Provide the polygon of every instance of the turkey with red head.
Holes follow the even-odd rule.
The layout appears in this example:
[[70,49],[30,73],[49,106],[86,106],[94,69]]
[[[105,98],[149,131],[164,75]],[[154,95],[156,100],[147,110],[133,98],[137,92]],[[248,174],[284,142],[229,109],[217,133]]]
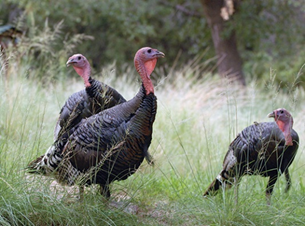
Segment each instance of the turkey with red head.
[[238,184],[242,175],[260,175],[264,177],[270,177],[266,189],[266,196],[267,202],[269,205],[274,186],[280,174],[284,173],[287,182],[285,191],[287,192],[291,185],[291,180],[288,169],[295,157],[299,144],[299,138],[297,132],[292,129],[293,125],[293,119],[290,113],[285,108],[280,108],[267,115],[269,117],[273,117],[276,122],[270,122],[256,123],[246,128],[238,134],[231,144],[223,162],[223,169],[212,183],[204,194],[204,196],[216,194],[217,190],[223,186],[231,187],[234,182],[235,184],[236,199],[237,198]]
[[81,54],[75,54],[69,58],[66,64],[68,66],[72,65],[74,69],[78,75],[84,79],[85,89],[75,93],[71,95],[65,103],[60,112],[60,115],[55,128],[54,136],[55,140],[69,130],[79,123],[83,119],[89,117],[102,111],[102,110],[110,108],[114,106],[122,103],[127,101],[116,90],[109,86],[96,80],[91,77],[91,66],[86,57]]
[[135,97],[128,101],[105,110],[82,121],[76,126],[69,131],[69,136],[64,146],[57,146],[54,158],[59,160],[55,176],[59,181],[69,185],[79,184],[83,191],[83,185],[98,184],[101,186],[101,194],[110,197],[109,185],[112,181],[119,180],[125,180],[138,169],[147,153],[151,142],[154,122],[157,108],[156,96],[154,94],[154,88],[150,76],[154,69],[157,62],[157,58],[164,57],[163,53],[155,49],[148,47],[139,49],[135,56],[134,61],[136,69],[142,80],[142,85]]
[[[71,95],[67,100],[61,109],[59,117],[55,127],[54,136],[54,144],[50,147],[48,149],[45,154],[41,156],[29,164],[29,172],[46,174],[54,171],[58,164],[60,159],[55,158],[54,152],[59,149],[55,146],[63,146],[67,140],[70,130],[78,124],[83,119],[87,118],[104,110],[127,101],[116,90],[109,86],[92,78],[91,75],[91,67],[86,57],[81,54],[75,54],[69,58],[66,64],[68,66],[72,65],[79,76],[84,79],[85,89],[82,90]],[[150,155],[146,158],[150,161]]]

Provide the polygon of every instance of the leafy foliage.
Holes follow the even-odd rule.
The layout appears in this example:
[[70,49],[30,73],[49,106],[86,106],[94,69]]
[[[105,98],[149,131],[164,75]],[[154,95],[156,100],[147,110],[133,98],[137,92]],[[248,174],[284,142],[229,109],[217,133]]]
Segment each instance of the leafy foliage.
[[[233,18],[233,23],[229,23],[230,29],[236,29],[238,36],[238,40],[240,51],[245,62],[245,70],[249,73],[265,80],[269,78],[269,69],[275,70],[277,74],[276,83],[284,83],[283,88],[289,83],[295,82],[300,69],[304,63],[305,52],[303,47],[305,44],[305,15],[304,6],[299,5],[301,1],[288,1],[284,0],[276,1],[259,1],[251,0],[242,2],[237,9],[238,11]],[[298,82],[304,82],[299,78]]]
[[[0,22],[5,24],[16,9],[22,9],[25,15],[23,28],[26,32],[25,37],[33,38],[33,30],[45,30],[46,19],[50,27],[60,23],[61,38],[53,43],[54,39],[47,38],[42,42],[47,42],[52,45],[52,50],[48,49],[43,50],[41,55],[46,55],[66,49],[68,55],[78,52],[85,54],[92,62],[93,66],[99,70],[102,66],[115,62],[120,66],[125,63],[131,64],[135,51],[144,46],[153,46],[165,52],[167,59],[167,64],[179,67],[187,63],[195,57],[205,54],[204,63],[207,59],[211,59],[215,56],[210,30],[202,13],[202,7],[199,0],[186,1],[182,0],[152,0],[148,1],[128,0],[117,1],[107,0],[100,1],[94,0],[83,1],[79,0],[49,3],[49,1],[5,0],[0,10],[1,14]],[[281,0],[263,1],[249,0],[247,1],[234,1],[239,3],[233,16],[227,23],[227,29],[225,34],[235,28],[237,34],[239,49],[245,63],[244,67],[248,81],[254,75],[265,80],[268,76],[271,65],[281,79],[288,83],[294,81],[299,69],[304,63],[304,40],[305,30],[304,7],[300,0]],[[67,40],[77,34],[85,34],[93,39],[81,38],[83,41],[73,48],[67,47]],[[209,61],[211,68],[216,64],[216,60]],[[40,45],[41,40],[32,39]]]
[[[28,27],[37,26],[41,30],[47,17],[50,24],[56,24],[64,18],[63,29],[66,33],[70,34],[83,33],[94,37],[94,40],[83,43],[76,48],[75,51],[84,53],[88,58],[93,60],[94,66],[101,65],[115,61],[119,64],[132,61],[136,49],[145,46],[153,46],[166,52],[167,58],[174,60],[180,51],[184,52],[181,58],[186,61],[188,57],[192,57],[201,52],[205,51],[205,48],[211,44],[211,40],[207,39],[208,30],[204,22],[204,18],[199,19],[185,16],[174,8],[174,2],[166,6],[162,4],[160,0],[144,1],[136,1],[132,0],[114,1],[109,0],[101,1],[89,0],[91,1],[68,1],[55,3],[50,6],[47,1],[24,1],[6,0],[17,4],[24,9],[26,16]],[[201,40],[206,37],[206,41]]]

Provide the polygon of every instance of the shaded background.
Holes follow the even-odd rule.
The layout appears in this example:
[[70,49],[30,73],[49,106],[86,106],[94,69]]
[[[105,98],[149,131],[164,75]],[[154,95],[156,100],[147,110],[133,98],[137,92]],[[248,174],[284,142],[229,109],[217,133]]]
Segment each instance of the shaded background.
[[[116,71],[124,70],[124,65],[132,65],[133,56],[137,49],[144,46],[149,46],[157,48],[166,53],[166,61],[160,62],[160,66],[167,70],[174,67],[178,69],[195,59],[197,65],[202,68],[202,73],[207,71],[225,76],[237,78],[238,82],[242,84],[253,79],[269,78],[272,73],[277,73],[276,78],[285,91],[285,82],[294,82],[299,71],[304,63],[305,55],[305,20],[304,5],[301,0],[273,0],[269,1],[259,0],[190,0],[186,1],[178,0],[152,0],[148,1],[132,0],[114,1],[110,0],[96,1],[71,0],[56,2],[47,1],[5,0],[1,3],[0,14],[0,25],[12,24],[24,33],[20,42],[27,47],[18,56],[22,56],[21,61],[31,62],[33,67],[42,67],[40,78],[48,74],[47,66],[62,65],[67,56],[77,52],[84,54],[91,62],[95,69],[100,70],[106,64],[116,63]],[[30,55],[34,55],[35,62],[30,58],[25,57]],[[296,82],[304,86],[302,79]]]

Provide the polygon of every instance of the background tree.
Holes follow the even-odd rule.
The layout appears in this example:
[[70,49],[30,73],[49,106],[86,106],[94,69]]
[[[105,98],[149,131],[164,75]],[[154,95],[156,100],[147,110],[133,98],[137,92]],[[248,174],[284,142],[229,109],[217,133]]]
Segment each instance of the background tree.
[[225,20],[228,20],[230,16],[234,13],[236,6],[234,6],[233,0],[200,0],[203,6],[203,10],[208,23],[211,30],[213,42],[217,56],[218,73],[224,77],[228,76],[228,77],[236,80],[243,85],[245,85],[245,79],[243,74],[242,65],[242,60],[238,51],[237,46],[235,32],[236,31],[232,29],[227,35],[224,35],[225,29]]

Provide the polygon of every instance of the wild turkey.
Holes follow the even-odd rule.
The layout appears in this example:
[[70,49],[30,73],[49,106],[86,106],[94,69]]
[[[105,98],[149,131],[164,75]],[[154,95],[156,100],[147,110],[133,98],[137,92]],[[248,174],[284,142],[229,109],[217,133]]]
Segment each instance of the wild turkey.
[[[81,193],[84,185],[99,184],[101,188],[100,192],[108,198],[110,197],[109,184],[115,180],[125,180],[136,171],[147,154],[152,138],[153,125],[155,118],[157,107],[156,97],[154,94],[154,88],[150,76],[157,62],[157,58],[164,57],[164,54],[155,49],[144,47],[137,52],[134,59],[135,66],[142,80],[142,85],[136,96],[132,99],[126,102],[108,109],[81,121],[78,125],[72,128],[69,133],[70,135],[66,144],[62,147],[58,146],[53,157],[57,164],[55,177],[60,181],[69,185],[79,184]],[[39,161],[39,157],[29,165],[30,170],[33,166],[33,163]]]
[[246,128],[239,134],[237,136],[230,145],[227,153],[224,159],[222,171],[220,173],[212,183],[204,194],[204,196],[216,194],[217,190],[222,186],[228,185],[230,188],[233,182],[235,183],[236,200],[237,199],[238,185],[240,178],[244,175],[260,175],[264,177],[270,177],[266,189],[266,194],[267,204],[270,204],[270,200],[274,186],[280,174],[285,173],[285,177],[287,182],[285,192],[287,192],[291,185],[291,180],[288,169],[295,157],[299,144],[299,138],[297,132],[292,129],[293,123],[293,119],[290,113],[285,108],[280,108],[267,115],[269,117],[273,117],[276,122],[270,122],[256,123]]
[[[55,169],[57,160],[54,157],[54,152],[59,148],[55,146],[63,146],[69,136],[69,131],[79,123],[83,119],[87,118],[104,110],[127,101],[116,91],[116,90],[109,86],[96,80],[91,77],[91,69],[90,64],[86,58],[86,57],[81,54],[75,54],[69,58],[66,64],[68,66],[72,65],[75,70],[84,81],[85,89],[71,95],[67,100],[61,109],[58,121],[57,121],[54,132],[54,144],[50,147],[48,149],[44,155],[38,158],[36,162],[32,162],[32,166],[36,168],[36,173],[44,173],[51,172]],[[151,158],[148,154],[147,161],[151,162]]]
[[24,32],[18,29],[14,26],[10,24],[7,24],[5,25],[0,26],[0,45],[1,50],[5,49],[8,47],[8,43],[10,42],[15,46],[18,42],[18,38],[22,36],[23,33]]
[[8,59],[6,56],[6,49],[11,45],[15,47],[16,47],[20,40],[21,35],[22,37],[23,32],[15,27],[15,26],[8,24],[0,26],[0,54],[2,59],[0,59],[0,64],[1,66],[4,70],[5,74],[5,78],[8,78],[9,74],[9,65]]
[[60,112],[60,115],[55,128],[54,136],[55,140],[64,133],[72,128],[76,125],[83,119],[91,116],[101,111],[122,103],[127,101],[116,90],[109,86],[96,80],[91,77],[91,69],[90,64],[86,58],[86,57],[81,54],[75,54],[69,58],[66,64],[67,66],[72,65],[76,72],[83,78],[85,86],[85,90],[82,90],[71,95],[65,103]]

